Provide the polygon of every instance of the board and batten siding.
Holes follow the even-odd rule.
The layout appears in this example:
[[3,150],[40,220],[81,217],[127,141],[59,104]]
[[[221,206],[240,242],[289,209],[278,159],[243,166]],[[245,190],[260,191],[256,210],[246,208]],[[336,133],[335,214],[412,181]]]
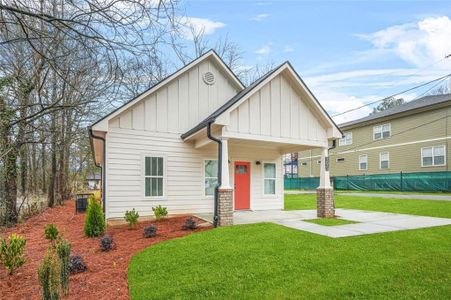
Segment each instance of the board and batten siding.
[[313,113],[302,99],[298,92],[294,89],[290,83],[283,74],[279,74],[253,94],[230,113],[230,122],[226,129],[227,132],[260,136],[270,137],[319,142],[327,140],[327,131],[320,123]]
[[[183,142],[178,135],[170,134],[157,134],[142,130],[112,128],[107,134],[106,199],[106,219],[123,218],[125,211],[134,208],[139,212],[140,216],[153,216],[152,207],[160,205],[167,207],[170,214],[213,213],[213,196],[204,196],[204,159],[217,159],[217,150],[215,144],[196,150],[191,144]],[[265,148],[249,147],[231,144],[229,148],[230,157],[230,181],[233,187],[234,171],[233,166],[235,161],[251,161],[251,181],[250,185],[251,197],[251,209],[283,209],[283,185],[281,157],[278,151]],[[144,156],[164,156],[164,196],[160,198],[144,197]],[[263,162],[276,162],[276,195],[263,195]],[[255,161],[261,161],[262,165],[257,165]]]
[[[222,73],[212,60],[207,60],[200,63],[148,96],[147,97],[113,119],[109,123],[109,128],[117,128],[141,130],[154,132],[173,133],[184,133],[195,126],[223,104],[235,95],[238,91],[230,81]],[[207,71],[212,72],[215,77],[215,84],[209,85],[203,81],[202,76]]]

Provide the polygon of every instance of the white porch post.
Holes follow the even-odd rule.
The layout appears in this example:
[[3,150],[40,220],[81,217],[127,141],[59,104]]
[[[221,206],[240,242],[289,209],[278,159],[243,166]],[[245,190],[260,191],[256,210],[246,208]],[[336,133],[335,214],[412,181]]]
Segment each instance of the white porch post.
[[317,189],[317,216],[321,218],[333,218],[335,215],[334,196],[333,189],[330,182],[329,164],[328,149],[326,146],[322,151],[320,170],[320,185]]
[[228,138],[221,137],[222,145],[222,153],[221,178],[222,182],[221,183],[220,189],[231,189],[230,183],[229,166],[229,162],[228,164],[229,159],[228,152]]
[[327,147],[322,149],[321,161],[320,168],[320,184],[319,188],[331,188],[330,180],[329,163],[328,149]]

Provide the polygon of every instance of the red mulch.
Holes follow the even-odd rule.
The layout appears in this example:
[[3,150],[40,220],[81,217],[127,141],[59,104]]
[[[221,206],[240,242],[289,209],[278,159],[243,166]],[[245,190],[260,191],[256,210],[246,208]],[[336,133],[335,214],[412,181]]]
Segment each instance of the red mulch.
[[[107,252],[101,252],[99,248],[99,240],[95,238],[85,238],[83,232],[85,214],[74,214],[74,201],[68,201],[64,206],[48,209],[41,214],[32,218],[14,228],[3,230],[0,235],[4,237],[11,233],[18,233],[26,237],[27,241],[26,248],[26,263],[16,271],[12,276],[8,276],[7,271],[0,267],[0,299],[40,299],[37,268],[49,244],[43,235],[45,225],[51,223],[55,224],[66,239],[72,243],[72,254],[78,254],[82,256],[88,268],[86,272],[70,276],[70,293],[67,299],[129,299],[127,276],[127,268],[132,255],[149,246],[165,240],[184,236],[194,232],[180,230],[187,217],[179,217],[169,218],[159,221],[140,222],[135,230],[129,230],[127,225],[113,226],[108,227],[107,233],[111,234],[116,245],[114,250]],[[156,237],[146,239],[142,237],[144,227],[151,223],[157,224],[158,230]],[[208,229],[204,227],[194,230],[196,232]]]

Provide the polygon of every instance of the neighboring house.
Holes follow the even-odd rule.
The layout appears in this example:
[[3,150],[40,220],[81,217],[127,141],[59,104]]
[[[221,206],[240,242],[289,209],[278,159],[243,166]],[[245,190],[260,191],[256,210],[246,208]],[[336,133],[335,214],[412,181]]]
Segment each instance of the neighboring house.
[[[329,151],[331,176],[362,175],[407,172],[425,172],[448,171],[449,167],[448,161],[450,154],[448,144],[451,132],[451,123],[448,117],[451,115],[451,94],[445,95],[427,96],[366,117],[339,125],[344,135],[336,144],[336,148]],[[319,177],[319,169],[320,152],[316,150],[299,152],[299,177]]]
[[[288,62],[281,64],[246,88],[214,51],[209,51],[127,103],[96,122],[90,128],[91,141],[96,164],[102,167],[105,190],[103,197],[106,219],[123,218],[125,211],[134,208],[143,216],[153,216],[152,207],[159,205],[165,206],[171,214],[213,213],[220,225],[232,224],[233,210],[255,210],[282,209],[284,205],[282,154],[320,147],[326,150],[330,141],[343,135]],[[330,188],[327,169],[323,171],[323,188]],[[216,184],[220,185],[217,195],[215,191]]]
[[99,173],[90,173],[86,178],[86,183],[89,190],[97,190],[101,188],[101,174]]

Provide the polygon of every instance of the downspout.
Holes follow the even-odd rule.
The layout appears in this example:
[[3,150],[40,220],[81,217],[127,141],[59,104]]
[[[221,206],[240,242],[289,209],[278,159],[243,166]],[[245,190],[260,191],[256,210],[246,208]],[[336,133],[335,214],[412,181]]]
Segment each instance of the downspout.
[[105,209],[106,204],[105,197],[105,189],[106,187],[104,167],[102,164],[97,164],[96,161],[94,151],[93,139],[97,139],[102,141],[103,143],[103,161],[105,165],[106,151],[106,142],[104,137],[94,135],[92,131],[92,128],[88,128],[89,135],[91,140],[91,147],[93,155],[94,160],[94,164],[99,168],[100,168],[102,181],[102,192],[101,190],[102,206],[104,215],[105,217],[105,213],[106,207]]
[[218,190],[222,183],[222,141],[219,139],[211,135],[211,124],[215,121],[213,120],[208,123],[207,128],[207,137],[218,144],[218,183],[216,187],[215,186],[214,203],[214,209],[213,226],[216,227],[218,226]]

